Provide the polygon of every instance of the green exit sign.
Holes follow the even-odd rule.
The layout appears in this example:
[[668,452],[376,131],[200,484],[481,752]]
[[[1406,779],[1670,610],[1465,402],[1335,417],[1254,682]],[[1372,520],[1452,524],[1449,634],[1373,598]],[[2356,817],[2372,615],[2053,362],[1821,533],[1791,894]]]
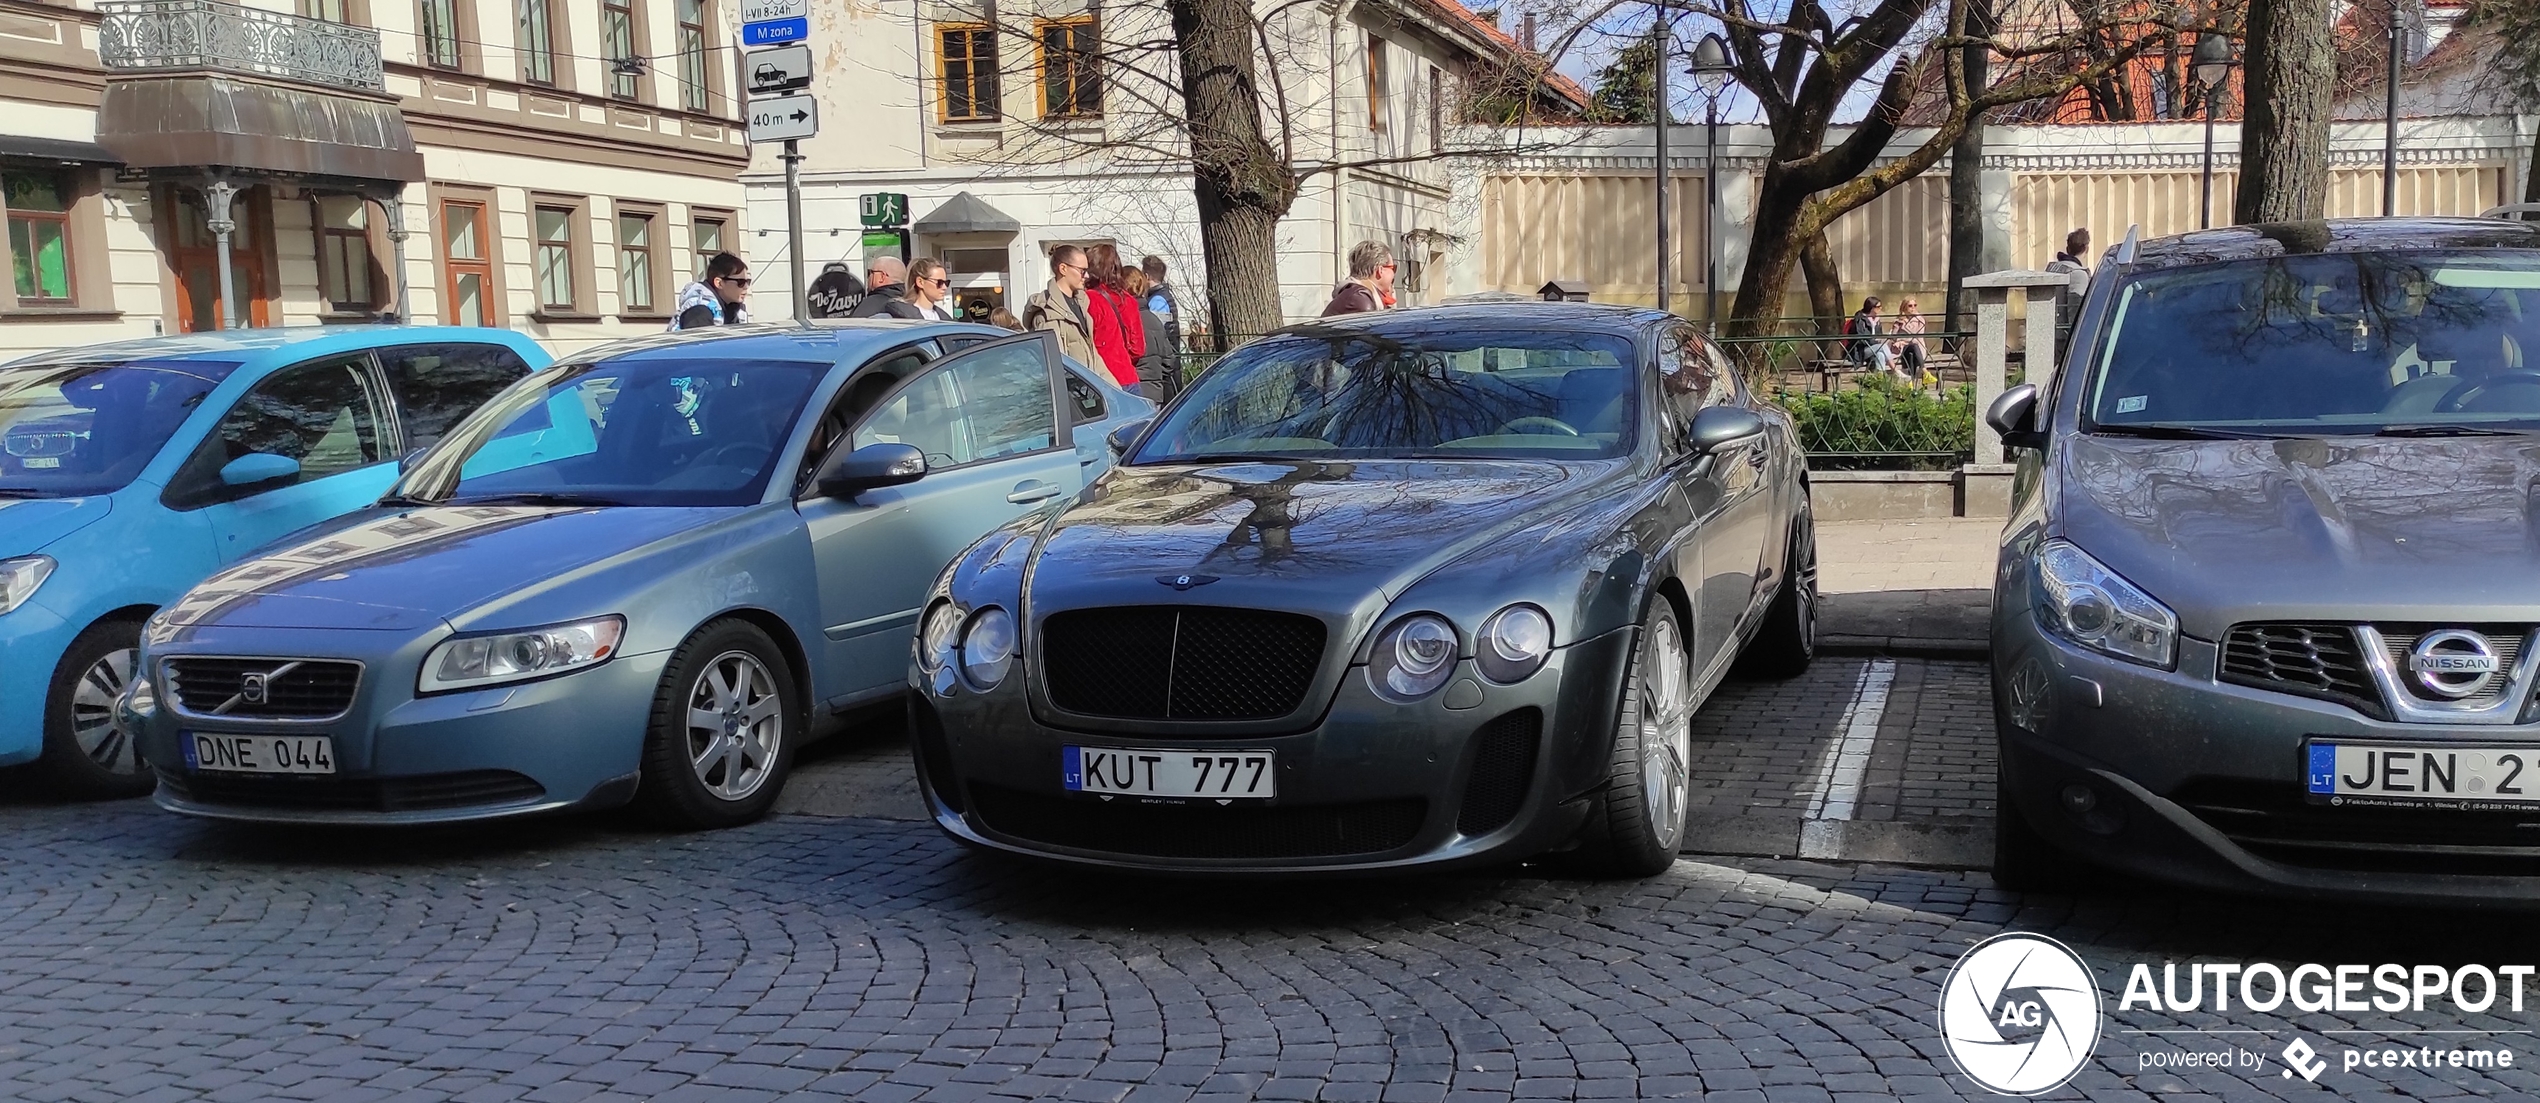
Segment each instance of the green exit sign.
[[908,196],[903,193],[867,193],[860,196],[860,213],[862,226],[881,228],[904,226],[908,221]]

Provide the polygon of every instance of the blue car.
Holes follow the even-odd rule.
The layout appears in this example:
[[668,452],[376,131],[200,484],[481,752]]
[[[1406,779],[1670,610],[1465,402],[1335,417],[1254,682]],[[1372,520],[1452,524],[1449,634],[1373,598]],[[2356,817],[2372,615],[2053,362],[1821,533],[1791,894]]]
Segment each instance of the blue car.
[[129,740],[112,722],[112,704],[129,680],[142,620],[206,576],[289,533],[369,505],[395,479],[397,458],[433,442],[480,403],[551,359],[535,342],[507,331],[453,327],[337,327],[238,331],[70,348],[0,365],[0,766],[34,761],[54,791],[88,797],[140,795],[154,784]]
[[141,678],[123,700],[123,715],[159,774],[158,803],[180,813],[268,822],[437,823],[636,802],[656,822],[694,828],[746,823],[774,803],[794,753],[819,722],[902,694],[920,601],[945,563],[984,533],[1029,511],[1063,506],[1110,459],[1105,434],[1152,407],[1060,355],[1054,339],[966,325],[875,320],[813,326],[750,326],[665,335],[597,349],[537,373],[487,404],[411,467],[376,507],[209,578],[149,623]]

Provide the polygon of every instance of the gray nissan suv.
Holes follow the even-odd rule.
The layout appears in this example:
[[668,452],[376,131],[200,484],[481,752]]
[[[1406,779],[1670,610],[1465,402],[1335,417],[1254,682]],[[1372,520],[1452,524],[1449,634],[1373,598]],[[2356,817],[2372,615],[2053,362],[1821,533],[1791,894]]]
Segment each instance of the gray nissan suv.
[[2533,700],[2540,631],[2540,223],[2429,217],[2236,226],[2118,247],[2089,285],[2060,375],[2007,390],[1987,417],[2019,455],[2013,513],[2000,545],[1992,629],[1992,680],[2001,753],[1995,875],[2007,887],[2054,887],[2094,864],[2204,887],[2372,898],[2540,901],[2540,705]]

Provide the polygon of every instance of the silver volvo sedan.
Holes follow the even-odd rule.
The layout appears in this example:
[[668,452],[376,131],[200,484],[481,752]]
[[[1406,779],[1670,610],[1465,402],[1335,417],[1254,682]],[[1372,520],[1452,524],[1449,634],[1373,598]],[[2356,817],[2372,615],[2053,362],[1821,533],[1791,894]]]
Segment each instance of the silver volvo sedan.
[[1996,878],[2010,887],[2053,887],[2090,862],[2196,886],[2389,899],[2540,900],[2540,704],[2533,699],[2540,627],[2540,226],[2493,219],[2376,219],[2235,227],[2120,247],[2090,284],[2061,375],[2008,390],[1987,417],[2022,456],[1996,577],[1992,670],[2001,759]]

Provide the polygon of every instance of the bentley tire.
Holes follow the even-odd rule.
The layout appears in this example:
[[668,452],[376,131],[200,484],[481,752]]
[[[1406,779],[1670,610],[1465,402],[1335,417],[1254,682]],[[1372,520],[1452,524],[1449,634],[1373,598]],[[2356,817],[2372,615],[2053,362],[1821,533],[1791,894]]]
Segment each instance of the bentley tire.
[[1793,520],[1786,567],[1781,585],[1767,611],[1761,630],[1749,643],[1740,658],[1738,674],[1767,679],[1789,679],[1804,673],[1812,662],[1817,643],[1818,615],[1817,562],[1812,510],[1804,493],[1797,513]]
[[132,737],[115,723],[115,702],[133,678],[141,622],[129,619],[100,621],[75,638],[53,674],[42,719],[42,751],[35,769],[46,789],[62,796],[86,799],[126,798],[148,794],[155,784],[154,776],[143,762]]
[[1618,710],[1618,724],[1606,781],[1594,795],[1581,843],[1573,855],[1583,872],[1598,876],[1649,877],[1670,867],[1683,840],[1690,779],[1690,721],[1693,709],[1689,655],[1671,604],[1656,599],[1640,630]]
[[764,631],[744,621],[728,620],[708,624],[673,653],[652,706],[635,803],[640,814],[664,826],[679,829],[723,828],[753,821],[764,815],[779,796],[806,723],[800,692],[779,648]]

